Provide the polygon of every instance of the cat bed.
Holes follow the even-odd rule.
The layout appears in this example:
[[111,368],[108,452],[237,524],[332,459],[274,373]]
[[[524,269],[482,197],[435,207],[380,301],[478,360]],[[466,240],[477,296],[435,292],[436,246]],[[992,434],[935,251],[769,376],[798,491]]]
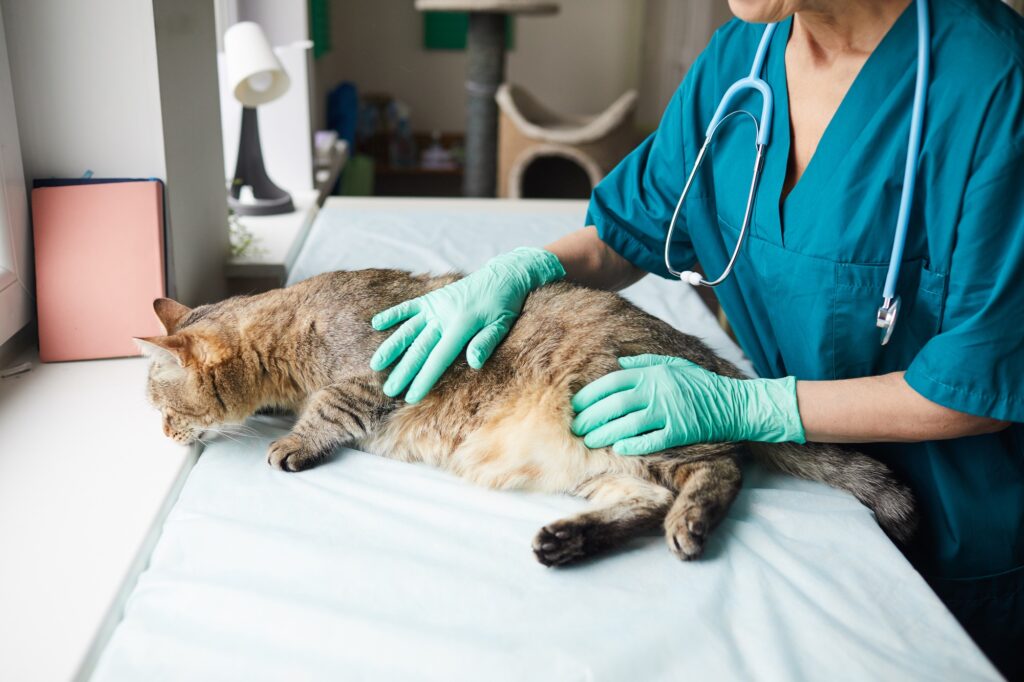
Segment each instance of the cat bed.
[[[554,112],[521,87],[507,83],[499,88],[496,97],[500,112],[498,178],[500,196],[511,198],[529,197],[524,191],[528,169],[537,162],[554,157],[564,159],[574,164],[586,175],[589,185],[583,196],[589,196],[589,190],[631,150],[637,141],[632,125],[631,116],[636,107],[637,91],[627,91],[602,112],[591,116],[570,115]],[[547,183],[558,183],[558,178],[549,178]]]
[[416,0],[415,6],[418,11],[467,11],[490,12],[513,14],[554,14],[558,12],[560,6],[556,2],[532,0]]
[[[101,682],[156,679],[195,680],[417,680],[944,679],[999,679],[996,673],[922,579],[877,527],[869,511],[846,493],[746,467],[744,488],[700,561],[682,564],[669,553],[659,532],[612,555],[568,569],[547,569],[535,562],[529,545],[538,527],[581,509],[585,502],[570,497],[485,490],[424,465],[399,463],[345,448],[320,467],[291,475],[266,466],[265,447],[290,426],[284,419],[258,418],[250,421],[254,436],[214,441],[205,449],[165,522],[158,542],[91,679]],[[289,278],[293,282],[326,270],[384,266],[434,272],[475,268],[492,255],[519,245],[542,245],[580,226],[586,209],[582,202],[527,202],[331,199],[320,212]],[[690,287],[649,276],[625,291],[631,300],[689,333],[697,334],[734,362],[743,358]]]
[[494,94],[505,77],[506,32],[509,15],[521,14],[534,15],[548,15],[557,13],[559,6],[556,2],[531,0],[416,0],[415,7],[421,11],[468,11],[466,42],[466,121],[463,172],[463,195],[469,197],[494,197],[497,192],[497,143],[495,121],[498,115]]

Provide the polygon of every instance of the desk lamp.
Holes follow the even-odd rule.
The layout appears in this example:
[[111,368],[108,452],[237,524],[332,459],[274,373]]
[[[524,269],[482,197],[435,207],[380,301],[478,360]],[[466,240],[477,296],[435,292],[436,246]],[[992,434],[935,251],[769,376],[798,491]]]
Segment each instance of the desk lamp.
[[[253,22],[239,22],[225,31],[224,42],[228,79],[234,96],[242,105],[241,131],[236,168],[229,192],[228,205],[239,215],[273,215],[295,211],[290,194],[273,183],[265,169],[260,141],[256,107],[275,100],[287,91],[290,81],[259,25]],[[242,189],[247,186],[252,189],[252,198],[242,198]]]

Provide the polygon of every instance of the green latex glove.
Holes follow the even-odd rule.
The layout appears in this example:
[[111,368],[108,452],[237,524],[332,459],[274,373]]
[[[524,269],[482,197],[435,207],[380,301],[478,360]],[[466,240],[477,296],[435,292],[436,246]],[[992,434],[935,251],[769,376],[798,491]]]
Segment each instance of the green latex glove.
[[725,441],[805,442],[805,434],[797,406],[795,378],[737,380],[712,373],[685,359],[650,354],[619,358],[621,370],[610,373],[586,385],[572,398],[572,407],[577,413],[571,428],[591,449],[612,446],[615,452],[625,455],[642,455],[688,444]]
[[408,387],[405,399],[408,403],[420,402],[465,347],[468,364],[475,369],[481,368],[497,346],[508,333],[530,291],[565,276],[564,269],[555,254],[545,250],[523,247],[491,259],[481,269],[449,285],[381,312],[373,317],[371,324],[376,330],[385,330],[404,320],[404,324],[381,344],[371,359],[370,366],[375,371],[383,370],[402,356],[383,386],[384,393],[394,398]]

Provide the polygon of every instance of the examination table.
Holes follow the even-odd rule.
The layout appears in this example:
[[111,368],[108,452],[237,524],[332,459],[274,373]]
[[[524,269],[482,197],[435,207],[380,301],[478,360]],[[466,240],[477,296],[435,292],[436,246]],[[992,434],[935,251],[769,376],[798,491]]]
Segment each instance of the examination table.
[[[205,449],[166,519],[158,542],[94,671],[94,680],[785,680],[999,679],[997,674],[926,584],[876,525],[869,511],[848,494],[746,465],[743,489],[700,560],[683,564],[669,552],[660,533],[639,539],[619,552],[575,567],[549,570],[536,562],[529,543],[540,526],[581,509],[586,503],[569,497],[485,490],[426,466],[396,462],[345,448],[322,466],[294,475],[269,468],[265,461],[266,446],[289,427],[286,420],[266,417],[249,420],[260,437],[213,440]],[[420,271],[472,270],[496,253],[522,245],[541,245],[581,225],[586,207],[582,202],[331,199],[321,211],[293,267],[290,282],[332,269],[391,267]],[[649,277],[624,292],[633,302],[707,342],[749,372],[750,367],[690,286]]]

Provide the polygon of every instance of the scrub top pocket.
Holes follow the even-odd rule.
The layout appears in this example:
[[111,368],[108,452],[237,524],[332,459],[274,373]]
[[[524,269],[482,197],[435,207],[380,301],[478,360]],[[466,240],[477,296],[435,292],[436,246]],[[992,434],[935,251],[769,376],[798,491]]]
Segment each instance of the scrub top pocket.
[[[715,290],[741,344],[748,352],[759,375],[767,377],[793,375],[799,379],[820,380],[831,378],[835,328],[833,324],[835,263],[831,260],[807,256],[787,249],[762,238],[763,231],[756,224],[741,249],[733,276]],[[720,215],[716,218],[720,230],[709,235],[710,230],[692,233],[700,253],[714,256],[709,269],[716,276],[727,263],[729,251],[739,237],[739,230]],[[757,319],[761,324],[749,324]]]
[[875,375],[895,371],[907,366],[920,349],[939,332],[946,277],[929,269],[924,259],[913,259],[902,262],[897,291],[901,301],[895,329],[888,345],[881,346],[881,330],[876,327],[876,314],[881,301],[888,268],[887,264],[863,264],[835,263],[835,291],[832,321],[834,328],[832,355],[833,360],[832,373],[835,379]]
[[[926,260],[917,256],[902,262],[897,290],[902,305],[890,343],[883,347],[876,319],[888,270],[888,263],[849,263],[815,255],[808,255],[765,239],[760,225],[755,223],[741,250],[733,276],[715,290],[742,346],[746,348],[760,376],[795,376],[799,380],[831,380],[877,375],[905,369],[925,344],[939,332],[947,286],[947,275],[933,271]],[[694,224],[715,224],[718,229],[691,229],[691,237],[710,275],[715,277],[725,267],[740,230],[721,214],[715,214],[715,222],[695,220]],[[746,320],[762,320],[771,330],[747,324]]]

